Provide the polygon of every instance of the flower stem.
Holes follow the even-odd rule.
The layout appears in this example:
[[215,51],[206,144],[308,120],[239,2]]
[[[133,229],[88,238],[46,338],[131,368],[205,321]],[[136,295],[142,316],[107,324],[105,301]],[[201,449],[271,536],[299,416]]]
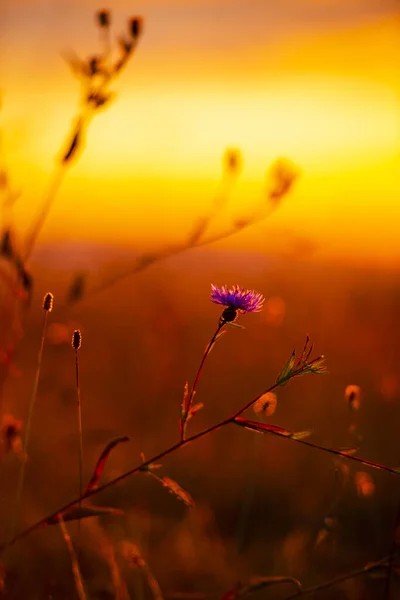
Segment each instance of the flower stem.
[[[79,350],[75,348],[75,362],[76,382],[77,404],[78,427],[79,443],[79,494],[81,498],[84,489],[83,476],[83,437],[82,416],[81,395],[79,379],[79,359],[78,354]],[[80,544],[81,522],[82,521],[78,520],[78,554],[80,549]],[[79,502],[79,508],[81,505],[81,499]]]
[[24,482],[24,478],[27,459],[28,457],[27,452],[32,418],[34,406],[37,394],[39,380],[43,353],[46,333],[48,316],[48,311],[45,309],[41,341],[38,356],[37,368],[33,387],[28,409],[28,414],[26,423],[24,440],[23,444],[22,461],[20,468],[19,475],[15,508],[14,522],[12,528],[12,535],[14,535],[18,522],[20,511]]
[[[81,501],[115,485],[135,474],[139,472],[143,472],[144,467],[148,466],[161,460],[183,447],[189,445],[197,440],[218,430],[229,424],[235,424],[235,420],[240,416],[254,404],[265,394],[271,392],[280,386],[278,383],[274,383],[227,418],[173,445],[151,458],[146,460],[135,467],[99,486],[88,490],[78,498],[71,501],[53,513],[40,520],[17,535],[11,540],[0,548],[0,552],[9,547],[18,541],[28,536],[29,534],[53,519],[56,518],[59,513],[63,514]],[[309,442],[307,440],[279,435],[282,437],[318,450],[343,457],[347,460],[352,460],[377,469],[386,471],[399,476],[400,471],[394,468],[367,460],[357,456],[348,454],[344,452]]]
[[185,441],[186,427],[188,418],[190,410],[191,409],[195,393],[196,393],[197,386],[201,376],[204,365],[218,336],[225,324],[226,324],[224,320],[220,319],[218,326],[211,339],[204,353],[201,361],[190,393],[188,398],[185,402],[184,410],[182,416],[180,424],[181,434],[181,442]]

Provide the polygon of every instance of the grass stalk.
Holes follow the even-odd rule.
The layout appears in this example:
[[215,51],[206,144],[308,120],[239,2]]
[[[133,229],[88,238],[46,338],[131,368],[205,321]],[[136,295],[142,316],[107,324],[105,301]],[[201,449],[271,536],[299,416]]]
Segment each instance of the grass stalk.
[[37,394],[41,368],[44,347],[48,320],[48,313],[51,312],[53,305],[53,298],[52,294],[46,294],[43,302],[44,316],[41,339],[33,388],[29,402],[27,419],[26,423],[24,440],[23,445],[22,460],[19,472],[15,509],[15,514],[12,529],[12,535],[14,535],[17,527],[20,514],[21,505],[26,465],[28,458],[27,450],[28,448],[31,425],[34,408]]
[[[81,346],[82,336],[80,330],[75,330],[72,339],[72,344],[75,354],[75,376],[76,384],[77,406],[78,437],[79,439],[79,457],[78,461],[79,467],[79,496],[83,496],[84,486],[84,462],[83,439],[82,411],[81,396],[79,372],[79,351]],[[80,520],[78,520],[78,555],[80,550],[81,524]],[[81,499],[79,502],[79,507],[81,507]]]
[[74,550],[72,542],[63,518],[61,514],[59,514],[59,522],[62,533],[70,556],[75,586],[79,600],[88,600],[84,587],[83,581],[76,554]]

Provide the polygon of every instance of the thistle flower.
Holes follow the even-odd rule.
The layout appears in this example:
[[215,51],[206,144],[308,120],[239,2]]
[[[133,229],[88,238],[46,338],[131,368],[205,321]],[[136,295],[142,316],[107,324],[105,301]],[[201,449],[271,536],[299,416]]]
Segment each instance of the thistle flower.
[[222,320],[226,322],[231,322],[235,320],[238,313],[257,312],[261,310],[264,299],[263,295],[252,290],[241,288],[237,285],[230,288],[223,286],[220,289],[212,284],[211,300],[212,302],[226,307],[221,317]]

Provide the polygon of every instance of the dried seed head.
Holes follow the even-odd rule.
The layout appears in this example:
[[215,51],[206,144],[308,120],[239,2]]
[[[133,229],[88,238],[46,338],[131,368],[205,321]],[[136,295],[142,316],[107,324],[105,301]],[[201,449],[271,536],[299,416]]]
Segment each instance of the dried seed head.
[[82,341],[82,335],[80,330],[75,330],[72,337],[72,347],[76,350],[80,349]]
[[143,20],[141,17],[135,16],[129,20],[129,29],[131,36],[135,39],[136,39],[142,34],[143,26]]
[[290,191],[294,183],[298,178],[300,174],[300,169],[292,162],[284,158],[278,158],[271,166],[267,173],[266,178],[267,194],[269,202],[276,204]]
[[53,294],[52,293],[48,293],[44,296],[43,303],[43,309],[48,312],[51,312],[53,308],[54,298]]
[[79,146],[81,141],[82,125],[80,121],[70,142],[68,148],[60,161],[64,164],[68,163],[74,157]]
[[105,28],[110,26],[110,12],[107,10],[100,10],[100,11],[96,13],[96,17],[99,25],[101,26],[99,27],[105,27]]
[[242,166],[242,158],[240,150],[233,148],[228,148],[225,152],[223,158],[223,163],[226,170],[231,173],[234,174],[238,173]]

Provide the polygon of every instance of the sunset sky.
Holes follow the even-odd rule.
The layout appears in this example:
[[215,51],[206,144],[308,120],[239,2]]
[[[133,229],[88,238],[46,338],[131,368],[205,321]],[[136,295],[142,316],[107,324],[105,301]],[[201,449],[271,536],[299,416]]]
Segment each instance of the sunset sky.
[[[241,148],[245,165],[225,218],[234,213],[243,214],[259,201],[266,169],[276,157],[285,156],[301,167],[301,177],[282,207],[268,221],[223,244],[265,251],[286,244],[285,239],[311,240],[317,258],[337,256],[393,264],[400,262],[400,238],[398,234],[400,186],[400,4],[392,0],[174,0],[147,0],[142,3],[114,0],[112,4],[113,33],[124,31],[127,17],[137,14],[144,17],[144,33],[134,58],[113,87],[119,96],[109,108],[96,116],[89,130],[85,152],[66,177],[40,240],[92,240],[144,247],[181,239],[194,219],[209,207],[220,180],[222,155],[226,147]],[[23,191],[14,213],[20,230],[25,230],[36,211],[79,101],[79,86],[61,55],[72,48],[82,57],[99,53],[99,33],[92,14],[103,6],[92,0],[2,0],[0,11],[0,88],[3,93],[3,108],[0,118],[4,154],[14,187]]]

